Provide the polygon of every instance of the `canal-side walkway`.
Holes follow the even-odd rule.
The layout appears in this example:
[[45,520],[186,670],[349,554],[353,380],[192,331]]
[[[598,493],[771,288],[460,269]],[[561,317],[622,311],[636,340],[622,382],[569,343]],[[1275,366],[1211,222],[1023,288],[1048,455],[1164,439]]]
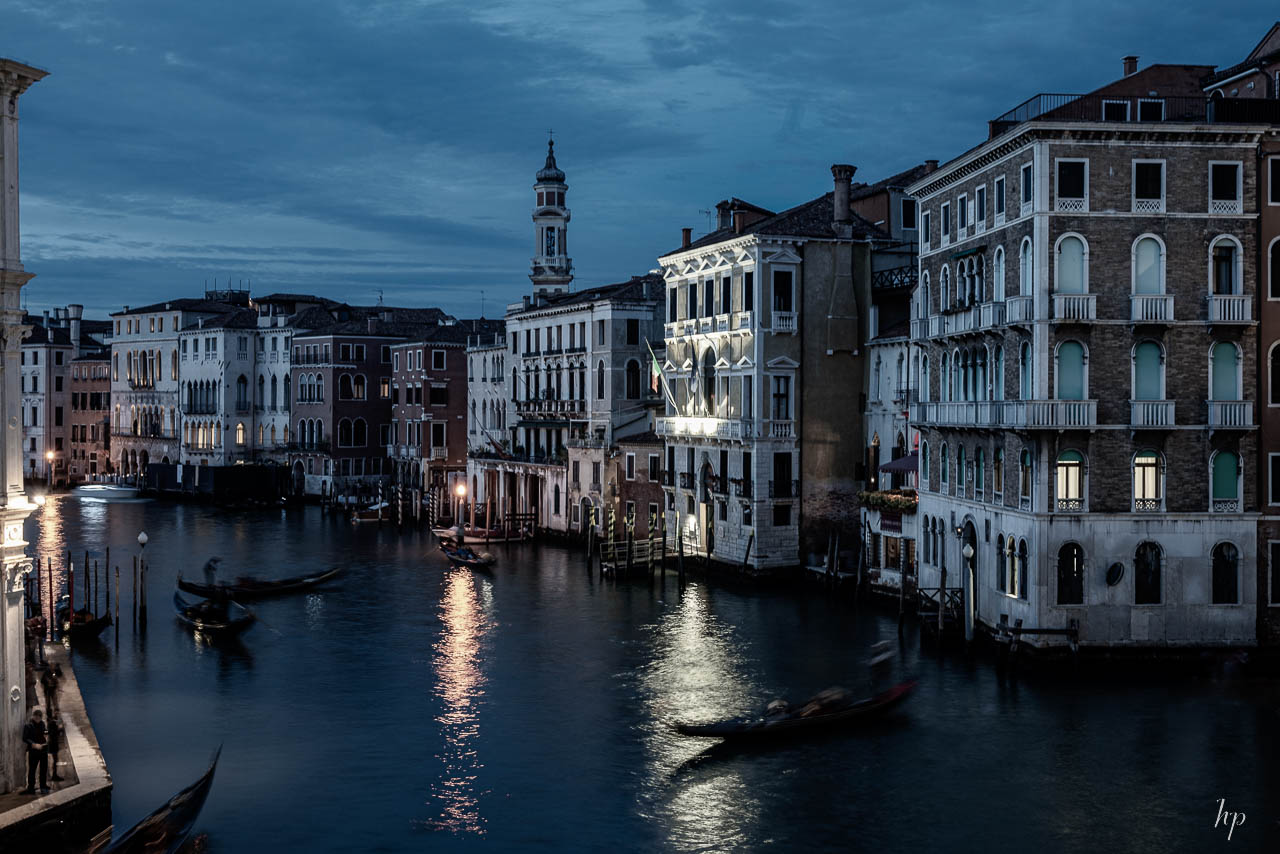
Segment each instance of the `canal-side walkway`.
[[[53,852],[81,850],[99,833],[109,828],[111,823],[110,803],[112,782],[85,707],[66,649],[59,644],[45,644],[45,654],[48,665],[61,667],[57,703],[65,731],[65,744],[59,755],[57,772],[62,781],[48,780],[52,791],[46,795],[26,795],[15,793],[0,795],[0,851],[32,851]],[[38,688],[41,699],[40,708],[47,712],[51,704],[42,687]]]

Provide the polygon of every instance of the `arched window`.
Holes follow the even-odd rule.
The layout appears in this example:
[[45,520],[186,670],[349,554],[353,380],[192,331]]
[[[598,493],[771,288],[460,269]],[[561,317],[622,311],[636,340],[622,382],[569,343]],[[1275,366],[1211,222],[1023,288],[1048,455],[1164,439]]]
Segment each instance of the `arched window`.
[[1212,576],[1211,580],[1213,604],[1237,604],[1239,600],[1239,551],[1232,543],[1224,542],[1216,545],[1212,551]]
[[[921,537],[922,557],[922,561],[925,565],[930,563],[930,537],[926,534]],[[928,532],[930,521],[927,516],[923,518],[923,524],[922,531]]]
[[1211,458],[1211,475],[1212,481],[1211,510],[1215,512],[1240,512],[1239,457],[1232,451],[1216,451]]
[[259,422],[258,429],[259,429],[257,442],[260,446],[264,444],[265,440],[265,425]]
[[[1269,299],[1280,299],[1280,236],[1270,242],[1268,255],[1269,259],[1268,268],[1268,277],[1269,281],[1268,294]],[[1276,161],[1272,160],[1270,168],[1274,170],[1280,170],[1280,165],[1276,165]]]
[[356,447],[365,447],[367,444],[367,425],[364,419],[358,418],[353,422],[352,439],[352,444]]
[[1136,549],[1134,560],[1135,605],[1161,604],[1162,599],[1161,592],[1161,575],[1162,553],[1159,546],[1152,542],[1143,542]]
[[258,407],[262,407],[265,402],[265,376],[260,373],[258,380],[257,397],[255,402]]
[[1085,510],[1084,489],[1084,467],[1082,454],[1073,450],[1061,452],[1057,459],[1055,478],[1055,488],[1058,511],[1077,512]]
[[715,353],[709,348],[704,354],[702,360],[700,383],[705,411],[710,415],[716,415],[716,386]]
[[992,379],[991,385],[992,389],[991,399],[998,401],[1004,400],[1005,393],[1004,386],[1004,356],[1003,347],[997,347],[994,352],[993,362],[991,371]]
[[247,409],[249,404],[248,395],[248,383],[247,379],[244,375],[240,375],[236,381],[237,407],[238,411]]
[[628,361],[626,368],[626,395],[627,399],[636,399],[640,398],[641,380],[640,363],[633,359]]
[[921,488],[926,490],[930,489],[930,463],[929,442],[920,442],[920,482]]
[[1143,449],[1135,454],[1133,462],[1133,509],[1137,512],[1153,512],[1161,510],[1163,506],[1164,484],[1164,470],[1163,459],[1155,450]]
[[318,402],[324,402],[324,379],[323,375],[316,375],[314,386],[315,400]]
[[931,312],[929,275],[926,271],[921,274],[919,290],[919,317],[923,318],[927,318]]
[[1019,353],[1019,384],[1020,400],[1031,400],[1033,395],[1032,359],[1031,346],[1029,342],[1024,341],[1020,346]]
[[952,298],[950,286],[950,275],[948,266],[943,266],[940,275],[940,310],[945,312],[951,308]]
[[974,473],[974,488],[978,498],[982,500],[985,496],[985,450],[981,447],[976,450],[975,456]]
[[341,447],[350,447],[352,444],[352,424],[350,420],[345,418],[339,421],[338,428],[338,445]]
[[1002,496],[1003,490],[1003,473],[1004,454],[1003,449],[997,448],[993,454],[993,471],[992,484],[994,497],[998,500]]
[[1064,294],[1081,294],[1087,292],[1087,253],[1084,241],[1075,235],[1068,235],[1058,239],[1055,269],[1055,291]]
[[278,406],[278,379],[274,374],[271,379],[271,383],[270,406],[272,410],[276,410]]
[[1280,342],[1272,343],[1268,359],[1268,372],[1269,404],[1280,404]]
[[941,355],[940,370],[940,389],[939,400],[944,402],[951,400],[949,385],[949,356],[946,352]]
[[596,400],[604,400],[605,396],[605,371],[603,361],[599,359],[596,370]]
[[317,443],[324,441],[324,423],[318,420],[314,422],[315,434],[315,439]]
[[941,471],[940,478],[943,492],[947,492],[949,484],[949,451],[947,443],[944,442],[941,447],[940,460],[940,465]]
[[963,497],[967,496],[968,484],[966,450],[964,446],[960,445],[957,450],[956,492],[959,496]]
[[1029,551],[1026,539],[1019,540],[1017,563],[1018,570],[1017,575],[1017,596],[1025,601],[1028,597],[1029,586],[1028,582],[1029,570]]
[[1154,341],[1147,340],[1136,344],[1133,353],[1133,400],[1164,400],[1164,384],[1162,351],[1160,345]]
[[1233,342],[1217,342],[1211,350],[1211,377],[1210,400],[1219,401],[1234,401],[1240,399],[1240,362],[1238,349]]
[[282,400],[284,404],[284,408],[287,410],[291,400],[290,396],[291,388],[291,379],[290,374],[285,373],[283,379],[283,395]]
[[1058,586],[1057,604],[1062,605],[1084,604],[1084,551],[1077,543],[1066,543],[1060,549],[1058,555],[1057,578]]
[[993,255],[993,269],[992,273],[993,285],[993,301],[998,302],[1005,300],[1005,254],[1002,246],[997,246]]
[[930,386],[931,382],[930,371],[930,361],[928,355],[922,355],[920,362],[921,370],[920,370],[919,393],[920,400],[924,402],[931,400],[931,395]]
[[1241,284],[1241,252],[1239,244],[1234,238],[1227,236],[1220,236],[1213,241],[1210,248],[1210,271],[1211,293],[1215,295],[1238,295],[1242,293]]
[[235,429],[235,441],[237,446],[243,446],[246,441],[246,437],[245,426],[243,422],[238,422]]
[[1085,351],[1083,345],[1075,341],[1068,341],[1058,345],[1056,378],[1057,386],[1057,400],[1085,400],[1087,388],[1085,366]]
[[1003,550],[1005,583],[1002,587],[1010,596],[1018,596],[1017,545],[1014,537],[1009,535]]
[[1007,574],[1005,570],[1006,563],[1004,551],[1004,537],[1002,533],[997,532],[994,542],[995,570],[994,574],[997,590],[1002,593],[1006,591],[1007,585]]
[[1156,295],[1163,294],[1165,277],[1163,247],[1159,240],[1151,236],[1143,236],[1136,241],[1133,248],[1133,292],[1138,295]]
[[301,444],[305,445],[308,444],[307,432],[304,421],[300,419],[298,423],[296,435],[297,441]]
[[362,375],[356,375],[352,380],[352,391],[354,399],[363,400],[366,398],[366,378]]
[[560,487],[557,482],[553,487],[553,515],[560,515],[560,500],[561,498]]
[[350,400],[354,399],[353,385],[351,376],[347,374],[343,374],[339,376],[338,389],[338,400]]
[[1019,473],[1020,487],[1020,496],[1025,502],[1029,502],[1032,491],[1032,458],[1031,453],[1028,449],[1024,449],[1021,453],[1020,458],[1020,469]]
[[1020,256],[1020,296],[1032,296],[1034,285],[1034,272],[1032,252],[1032,243],[1030,238],[1025,238],[1021,245]]

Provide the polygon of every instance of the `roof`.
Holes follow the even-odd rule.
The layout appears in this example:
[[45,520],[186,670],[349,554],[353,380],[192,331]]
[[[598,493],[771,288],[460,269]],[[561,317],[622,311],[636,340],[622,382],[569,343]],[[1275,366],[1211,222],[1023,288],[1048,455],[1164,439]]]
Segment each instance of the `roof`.
[[1256,67],[1280,59],[1280,22],[1276,22],[1249,54],[1244,61],[1217,71],[1206,76],[1203,81],[1204,88],[1210,88],[1220,81],[1228,79]]
[[937,161],[929,161],[915,166],[871,184],[861,183],[854,183],[851,189],[850,202],[859,201],[889,189],[896,189],[901,190],[937,169]]
[[229,303],[200,298],[179,298],[137,307],[128,307],[118,312],[114,312],[109,316],[114,317],[170,311],[216,314],[221,314],[239,308]]
[[83,353],[71,361],[75,362],[106,362],[110,361],[110,354],[108,349],[103,349],[87,353]]
[[47,328],[41,324],[36,323],[31,326],[30,332],[22,341],[22,345],[37,346],[61,346],[70,347],[71,343],[68,330],[55,327]]
[[[730,227],[715,230],[694,241],[687,247],[679,247],[664,253],[663,257],[715,244],[750,234],[823,238],[832,239],[839,237],[833,225],[834,204],[832,191],[789,209],[757,221],[737,231]],[[850,210],[849,215],[853,239],[891,239],[890,235]]]
[[640,433],[623,437],[619,437],[615,441],[619,446],[624,445],[663,445],[665,440],[651,430]]
[[[623,282],[586,288],[576,291],[538,295],[540,302],[531,303],[527,311],[538,311],[550,308],[558,308],[606,300],[658,300],[665,292],[665,282],[661,275],[654,273],[646,273]],[[645,285],[648,285],[648,297],[645,296]],[[517,314],[524,313],[523,309]]]
[[565,173],[561,170],[557,166],[554,154],[554,139],[548,139],[548,152],[544,167],[536,173],[537,183],[564,183],[565,179]]
[[253,298],[253,302],[260,304],[267,303],[310,303],[335,306],[341,304],[336,300],[311,294],[291,293],[274,293],[265,296]]
[[250,309],[237,309],[206,320],[194,322],[183,327],[182,331],[225,329],[257,329],[257,312]]
[[910,320],[905,318],[881,330],[872,340],[875,341],[893,338],[908,337],[910,333]]

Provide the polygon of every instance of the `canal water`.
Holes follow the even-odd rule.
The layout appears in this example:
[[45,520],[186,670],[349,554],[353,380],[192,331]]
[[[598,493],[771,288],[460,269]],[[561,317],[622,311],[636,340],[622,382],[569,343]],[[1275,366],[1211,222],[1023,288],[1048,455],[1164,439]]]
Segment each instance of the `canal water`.
[[[100,503],[54,497],[27,522],[32,555],[106,559],[121,567],[123,626],[74,653],[76,673],[114,780],[113,811],[117,828],[128,827],[202,772],[213,749],[223,745],[215,786],[199,822],[213,852],[498,851],[1137,851],[1280,850],[1280,690],[1274,682],[1207,678],[1000,676],[988,660],[921,650],[911,627],[895,667],[919,678],[919,690],[897,716],[860,732],[753,752],[703,753],[705,743],[673,734],[674,721],[713,719],[755,709],[774,696],[802,699],[830,685],[869,688],[864,659],[872,642],[897,639],[896,620],[810,591],[760,592],[698,582],[604,583],[586,574],[582,553],[554,545],[494,546],[499,562],[491,576],[450,568],[428,534],[350,524],[316,509],[236,512],[158,502]],[[209,556],[222,556],[223,574],[291,575],[341,565],[345,575],[322,590],[258,605],[261,622],[234,647],[204,647],[175,622],[171,602],[177,573],[195,577]],[[129,624],[132,560],[145,529],[149,608],[145,637]],[[1219,800],[1247,816],[1229,844],[1218,819]]]

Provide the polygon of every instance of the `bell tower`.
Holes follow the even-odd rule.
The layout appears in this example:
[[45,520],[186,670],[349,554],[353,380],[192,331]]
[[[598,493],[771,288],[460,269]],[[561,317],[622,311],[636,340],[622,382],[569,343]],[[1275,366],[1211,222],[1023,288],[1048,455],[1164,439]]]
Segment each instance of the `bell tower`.
[[532,259],[530,278],[533,283],[535,293],[562,293],[568,291],[573,278],[572,259],[567,256],[567,226],[571,215],[565,201],[567,186],[564,172],[557,167],[554,152],[554,140],[549,138],[545,166],[537,172],[534,188],[536,202],[532,215],[535,231],[535,254]]

